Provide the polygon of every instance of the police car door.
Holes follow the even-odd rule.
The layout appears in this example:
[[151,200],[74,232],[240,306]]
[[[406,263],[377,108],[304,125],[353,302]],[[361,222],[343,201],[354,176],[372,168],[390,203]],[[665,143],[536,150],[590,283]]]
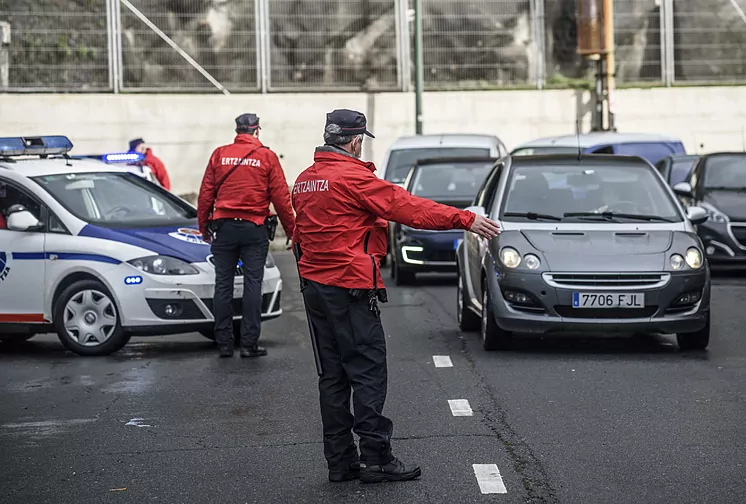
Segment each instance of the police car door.
[[9,208],[15,205],[23,205],[39,222],[44,222],[43,205],[29,192],[16,183],[0,177],[0,210],[5,218],[6,226],[0,230],[0,322],[11,323],[31,323],[44,321],[45,291],[45,245],[46,237],[43,227],[21,230],[8,228],[10,217],[7,213]]

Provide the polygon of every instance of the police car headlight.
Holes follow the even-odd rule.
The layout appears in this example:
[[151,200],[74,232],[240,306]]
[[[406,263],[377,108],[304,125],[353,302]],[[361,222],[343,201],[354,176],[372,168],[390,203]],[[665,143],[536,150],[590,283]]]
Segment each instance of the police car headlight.
[[199,270],[192,265],[182,260],[171,257],[158,255],[140,258],[128,261],[128,263],[141,270],[147,273],[158,275],[192,275],[199,274]]
[[272,268],[276,266],[276,264],[271,254],[269,253],[268,252],[267,257],[265,263],[265,267],[268,268]]

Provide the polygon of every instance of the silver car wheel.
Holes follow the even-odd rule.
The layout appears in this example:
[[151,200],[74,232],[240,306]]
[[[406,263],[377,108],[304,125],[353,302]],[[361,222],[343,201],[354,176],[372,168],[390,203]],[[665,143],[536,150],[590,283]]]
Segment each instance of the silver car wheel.
[[460,324],[462,320],[463,300],[463,283],[462,276],[459,271],[458,275],[457,294],[457,320]]
[[488,309],[487,305],[488,301],[487,287],[485,286],[482,296],[481,324],[481,332],[482,340],[486,342],[486,335],[488,318]]
[[113,302],[108,296],[97,290],[82,290],[71,297],[64,308],[63,317],[63,323],[67,336],[73,341],[83,346],[92,347],[100,345],[107,341],[116,330],[117,322],[117,313]]

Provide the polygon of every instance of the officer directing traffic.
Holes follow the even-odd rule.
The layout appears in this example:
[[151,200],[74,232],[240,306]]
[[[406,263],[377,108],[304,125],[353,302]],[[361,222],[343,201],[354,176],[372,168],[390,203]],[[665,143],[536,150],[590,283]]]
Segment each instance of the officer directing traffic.
[[218,147],[211,156],[202,181],[198,198],[198,224],[204,240],[211,244],[216,274],[213,308],[215,322],[214,332],[221,357],[231,357],[234,352],[233,318],[234,314],[232,306],[235,273],[240,258],[242,264],[243,276],[242,321],[240,331],[240,357],[255,357],[267,355],[266,349],[257,345],[260,336],[262,299],[261,289],[270,236],[268,221],[270,202],[274,205],[287,236],[293,236],[294,219],[287,182],[277,155],[259,141],[259,118],[254,114],[246,113],[236,118],[236,136],[232,144]]
[[[296,225],[293,240],[311,334],[316,352],[325,456],[327,460],[330,482],[340,482],[358,478],[365,483],[411,480],[421,475],[418,465],[401,462],[392,453],[390,443],[394,423],[382,414],[387,391],[386,343],[377,303],[387,301],[379,265],[387,250],[387,220],[395,221],[415,228],[436,230],[467,229],[486,238],[492,238],[500,232],[497,223],[472,213],[413,196],[404,189],[376,176],[374,164],[360,160],[364,135],[375,138],[366,128],[366,118],[362,113],[342,108],[327,114],[323,146],[316,148],[313,164],[299,175],[293,187],[292,200],[296,215]],[[360,455],[354,443],[352,429],[360,438]],[[354,416],[350,411],[351,388]]]

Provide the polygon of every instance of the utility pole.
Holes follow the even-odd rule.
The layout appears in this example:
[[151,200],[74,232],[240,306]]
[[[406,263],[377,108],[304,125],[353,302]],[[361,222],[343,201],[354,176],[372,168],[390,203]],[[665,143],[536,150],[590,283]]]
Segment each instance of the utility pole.
[[604,52],[603,56],[605,63],[605,72],[604,78],[606,85],[606,120],[603,129],[607,131],[615,131],[614,110],[615,70],[614,17],[614,0],[604,0],[603,9],[603,13],[604,27],[603,31],[604,35]]
[[421,135],[423,131],[422,110],[422,96],[424,81],[423,54],[423,39],[422,16],[422,0],[414,0],[414,11],[415,33],[414,47],[415,51],[415,110],[416,134]]

